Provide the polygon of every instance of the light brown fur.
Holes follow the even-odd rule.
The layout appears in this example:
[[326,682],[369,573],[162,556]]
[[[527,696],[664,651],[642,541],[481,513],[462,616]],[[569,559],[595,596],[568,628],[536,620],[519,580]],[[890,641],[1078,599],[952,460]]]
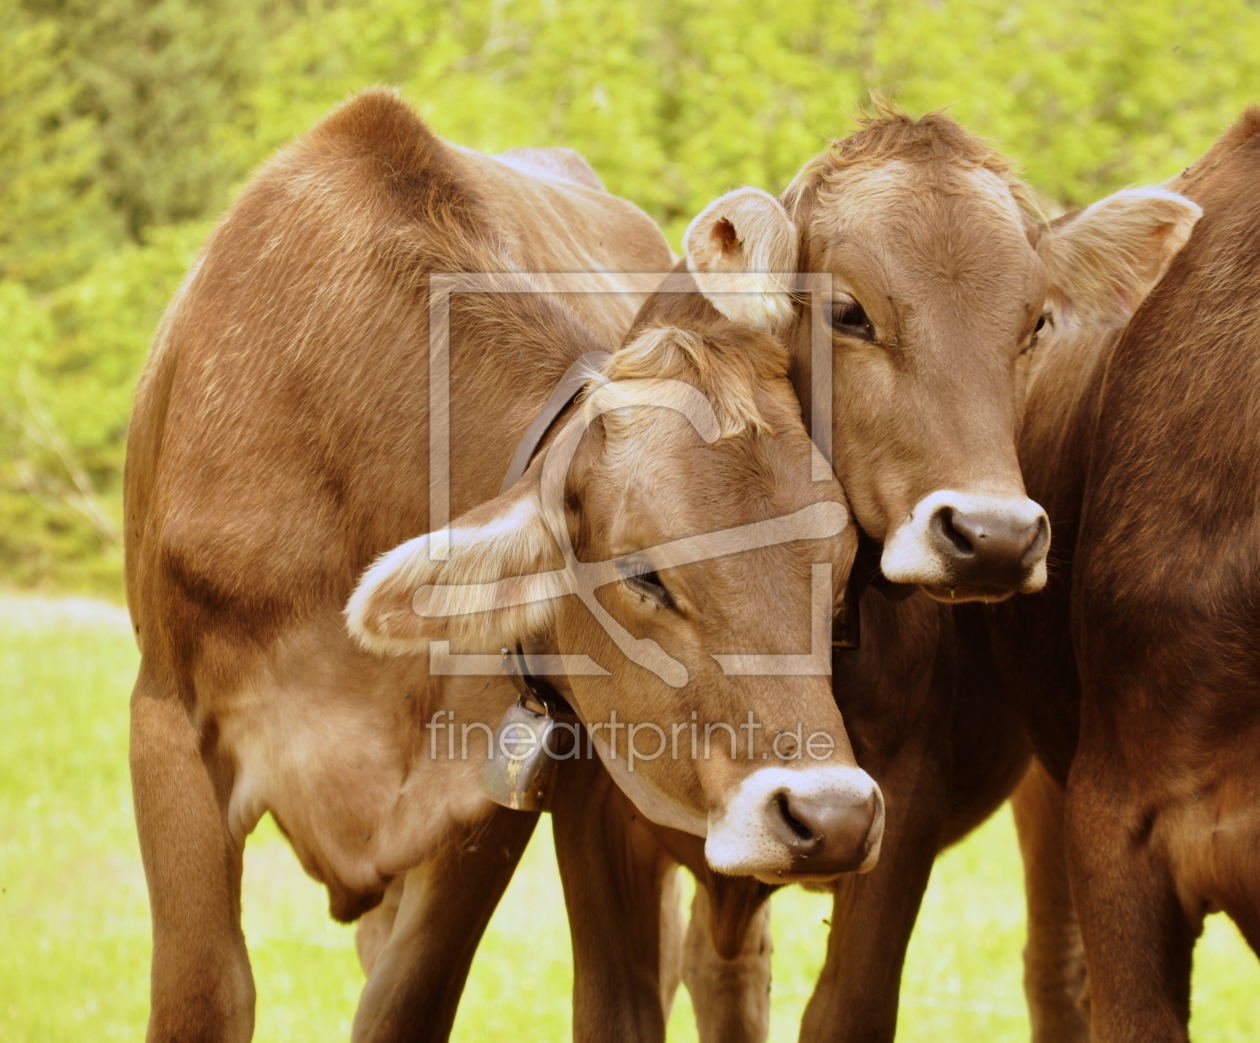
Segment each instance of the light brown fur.
[[[1041,224],[1007,161],[941,113],[912,120],[902,114],[884,113],[804,167],[782,199],[802,233],[800,270],[832,272],[838,290],[856,298],[872,320],[875,336],[872,347],[839,340],[833,366],[836,466],[864,530],[881,540],[927,492],[945,488],[1013,496],[1023,494],[1013,449],[1033,325],[1048,310],[1059,325],[1076,316],[1088,326],[1104,314],[1113,326],[1125,305],[1130,313],[1187,235],[1186,206],[1146,197],[1119,197],[1071,223]],[[800,337],[793,341],[794,365],[805,366],[807,344]],[[1131,292],[1117,292],[1120,273],[1132,271],[1123,284]]]
[[[1029,244],[1045,238],[1046,275],[1033,272],[1032,292],[1044,294],[1064,330],[1114,322],[1117,308],[1134,307],[1183,241],[1189,205],[1156,192],[1123,197],[1111,204],[1120,223],[1083,223],[1057,239],[1020,210],[1027,196],[1002,159],[943,116],[916,123],[900,115],[870,122],[841,161],[821,160],[807,168],[784,199],[792,213],[809,216],[813,256],[826,258],[830,242],[856,241],[870,250],[845,254],[836,276],[842,293],[860,290],[859,272],[874,270],[913,280],[912,290],[957,280],[989,283],[957,344],[967,349],[977,327],[986,336],[999,329],[1001,294]],[[882,1038],[895,1025],[897,981],[918,898],[938,845],[955,840],[985,817],[1019,778],[1024,763],[1013,712],[990,679],[968,679],[957,692],[930,667],[935,638],[918,600],[888,606],[874,589],[864,599],[866,647],[859,659],[842,658],[836,693],[858,738],[860,755],[898,795],[893,848],[879,872],[848,881],[838,889],[827,968],[807,1014],[804,1038]],[[702,1039],[758,1039],[765,1029],[757,1017],[723,1020],[730,1003],[740,1007],[764,989],[768,964],[740,952],[763,945],[760,929],[749,930],[761,897],[732,882],[744,897],[718,911],[711,932],[693,924],[686,974],[701,1020]],[[751,270],[747,286],[770,327],[781,322],[769,297],[781,283],[757,280],[762,235],[782,236],[793,223],[767,221],[763,197],[744,191],[708,207],[687,232],[688,260],[701,291],[727,317],[751,319],[747,306],[731,311],[731,286],[707,285],[705,272]],[[616,994],[583,987],[579,989],[580,1038],[605,1036],[614,1024],[626,1027],[625,1038],[657,1039],[655,1027],[640,1035],[618,1011]],[[1030,968],[1030,994],[1041,1031],[1052,1031],[1064,985],[1035,962]],[[601,919],[593,913],[573,920],[580,966],[606,960]],[[687,324],[702,316],[693,299],[662,297],[639,322]],[[856,437],[842,423],[844,398],[837,397],[836,443],[870,453],[869,430]],[[711,895],[718,883],[706,877],[689,840],[678,835],[662,841],[699,872]],[[602,844],[584,844],[566,871],[574,881],[591,879],[590,864]],[[985,255],[996,223],[1015,234],[1000,264]],[[937,382],[945,397],[931,407],[971,405],[964,388],[977,374],[962,367],[957,401]],[[968,301],[946,296],[944,312],[928,297],[927,315],[948,318]],[[909,361],[919,349],[911,333],[886,345]],[[814,173],[813,188],[826,181],[834,192],[801,201]],[[1128,252],[1105,258],[1105,243],[1113,233]],[[1037,313],[1030,306],[1012,327],[1017,339]],[[992,427],[978,436],[980,445],[1001,444]],[[953,217],[937,197],[964,199]],[[972,229],[956,223],[967,213],[978,220]],[[904,409],[904,402],[891,394],[880,401]],[[961,645],[974,644],[974,618]],[[923,197],[905,210],[908,190]],[[949,727],[951,712],[969,723]],[[1056,237],[1078,214],[1055,225]],[[807,257],[801,266],[816,271],[819,265]],[[1019,383],[1010,393],[1017,414]],[[640,954],[655,961],[650,944]]]
[[1013,163],[988,142],[969,133],[943,111],[930,112],[916,119],[880,97],[875,97],[872,112],[857,118],[859,130],[842,139],[834,140],[825,151],[802,168],[785,194],[784,202],[791,207],[797,195],[817,183],[826,184],[836,182],[839,172],[854,166],[878,167],[893,162],[937,165],[940,169],[987,170],[997,175],[1021,204],[1031,206],[1026,188],[1015,174]]
[[[275,816],[308,872],[328,887],[333,916],[352,920],[377,904],[392,880],[405,880],[392,916],[372,919],[363,950],[373,970],[355,1026],[355,1039],[443,1038],[477,940],[533,826],[534,816],[497,811],[479,795],[485,733],[472,729],[465,761],[431,757],[426,726],[440,709],[492,728],[516,695],[505,677],[430,677],[425,657],[369,655],[349,639],[340,614],[360,574],[379,554],[428,529],[428,275],[446,271],[579,271],[612,297],[465,294],[451,298],[451,512],[455,530],[474,533],[517,441],[562,371],[581,353],[618,343],[633,308],[615,272],[664,269],[670,255],[644,215],[597,188],[567,156],[556,165],[566,176],[534,177],[538,154],[501,161],[441,143],[388,91],[359,95],[263,167],[215,231],[164,321],[137,395],[126,478],[128,595],[143,659],[133,699],[132,775],[155,937],[150,1040],[246,1040],[252,1031],[253,989],[238,913],[244,839],[265,812]],[[697,339],[665,334],[623,358],[624,374],[686,381],[710,391],[726,431],[711,447],[677,417],[620,427],[615,416],[582,442],[562,499],[575,550],[596,559],[823,501],[843,512],[836,482],[811,480],[809,445],[777,345],[755,341],[726,378],[720,322]],[[813,554],[802,542],[668,570],[679,613],[650,613],[628,587],[612,587],[606,611],[685,661],[693,681],[684,694],[710,717],[738,723],[753,704],[769,726],[801,720],[839,735],[836,763],[853,763],[825,677],[725,681],[709,653],[807,641],[811,562],[820,555],[842,585],[855,538],[851,528]],[[673,690],[620,669],[568,694],[589,717],[687,717]],[[540,618],[507,620],[502,635],[577,647],[608,664],[617,660],[610,639],[566,599]],[[640,775],[702,815],[749,771],[718,756],[697,775],[669,764],[641,765]],[[536,492],[547,449],[523,480],[488,512],[488,531]],[[396,642],[415,594],[393,612],[358,617]],[[480,563],[499,575],[505,562],[493,546]],[[475,880],[479,903],[456,899]],[[653,887],[658,909],[667,861]]]
[[[701,293],[727,317],[783,331],[808,423],[817,409],[831,411],[833,463],[863,531],[883,545],[882,570],[893,581],[916,585],[943,602],[994,601],[1043,586],[1049,531],[1043,511],[1025,496],[1014,450],[1030,350],[1043,323],[1121,325],[1185,240],[1197,214],[1192,204],[1161,188],[1119,193],[1067,221],[1043,222],[1006,159],[939,112],[915,120],[882,104],[856,131],[804,166],[777,204],[755,189],[738,189],[712,204],[689,226],[684,241],[687,265]],[[779,269],[794,251],[799,289],[829,296],[820,303],[798,293],[794,316],[783,314],[790,278]],[[817,324],[832,343],[830,374],[812,372]]]
[[[587,185],[532,179],[502,162],[442,144],[388,91],[363,94],[264,166],[213,234],[163,322],[136,396],[126,475],[127,585],[143,663],[133,699],[132,767],[138,822],[154,917],[155,955],[150,1039],[245,1039],[252,1029],[253,991],[239,921],[239,863],[246,834],[268,809],[288,834],[307,871],[328,885],[333,915],[349,920],[376,902],[389,879],[445,844],[453,845],[445,862],[460,876],[461,831],[490,829],[478,790],[479,762],[442,767],[442,783],[423,768],[424,723],[435,706],[422,660],[378,660],[354,648],[340,612],[361,571],[378,554],[427,527],[427,282],[429,271],[643,271],[667,265],[669,251],[649,220],[629,204]],[[493,495],[512,447],[559,375],[577,354],[617,344],[637,302],[617,294],[555,301],[538,295],[458,296],[452,305],[453,385],[486,406],[452,415],[453,514]],[[472,679],[451,686],[466,719],[497,723],[512,686]],[[456,997],[430,998],[434,1025],[448,1024],[479,930],[475,916],[443,969],[455,968]],[[442,871],[426,885],[444,910]],[[618,289],[612,275],[592,277],[592,286]],[[486,878],[491,894],[507,884],[503,875]],[[427,791],[423,816],[407,811]]]

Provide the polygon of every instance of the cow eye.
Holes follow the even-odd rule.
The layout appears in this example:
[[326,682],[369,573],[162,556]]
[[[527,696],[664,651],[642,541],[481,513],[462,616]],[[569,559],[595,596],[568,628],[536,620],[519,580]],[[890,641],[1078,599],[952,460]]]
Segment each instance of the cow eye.
[[833,330],[840,334],[869,341],[874,341],[873,325],[861,305],[853,299],[843,299],[834,300],[830,318],[830,324]]
[[668,590],[655,571],[641,571],[644,563],[632,561],[621,566],[623,584],[631,591],[643,598],[648,598],[667,608],[673,607],[674,602]]
[[1046,326],[1053,323],[1050,313],[1046,312],[1039,317],[1026,347],[1021,350],[1021,354],[1028,351],[1038,343],[1039,335]]

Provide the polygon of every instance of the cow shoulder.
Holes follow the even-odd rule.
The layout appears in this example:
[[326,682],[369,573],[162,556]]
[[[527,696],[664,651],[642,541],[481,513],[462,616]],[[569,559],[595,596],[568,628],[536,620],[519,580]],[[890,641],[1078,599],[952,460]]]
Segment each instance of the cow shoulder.
[[425,328],[427,276],[433,270],[484,270],[487,242],[485,201],[455,149],[438,139],[393,92],[373,89],[351,100],[263,166],[214,230],[161,329],[140,385],[133,422],[128,498],[129,584],[156,585],[197,609],[194,629],[247,616],[276,622],[296,609],[343,600],[362,564],[403,534],[423,530],[427,489],[414,433],[426,410],[427,354],[414,348]]
[[[1255,149],[1260,143],[1260,106],[1250,105],[1241,115],[1212,146],[1207,152],[1180,174],[1166,182],[1164,187],[1198,200],[1198,189],[1206,182],[1212,181],[1216,191],[1233,189],[1240,186],[1228,176],[1224,179],[1214,177],[1221,168],[1227,166],[1240,149],[1248,148]],[[1232,174],[1234,178],[1241,176],[1235,163]]]
[[1101,384],[1083,488],[1078,549],[1073,565],[1073,613],[1092,622],[1081,630],[1082,666],[1146,673],[1165,689],[1201,697],[1224,679],[1247,676],[1255,655],[1237,621],[1252,618],[1260,569],[1260,411],[1255,390],[1260,350],[1260,318],[1251,304],[1260,292],[1260,211],[1254,191],[1260,169],[1260,122],[1247,113],[1178,187],[1188,189],[1205,212],[1186,246],[1114,345]]

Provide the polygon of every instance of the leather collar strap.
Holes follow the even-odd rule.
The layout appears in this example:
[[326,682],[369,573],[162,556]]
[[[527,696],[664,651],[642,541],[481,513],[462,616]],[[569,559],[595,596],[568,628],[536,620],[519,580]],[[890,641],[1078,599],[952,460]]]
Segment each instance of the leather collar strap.
[[596,351],[581,356],[566,370],[539,413],[524,434],[516,449],[500,489],[500,495],[508,491],[525,472],[538,448],[557,418],[575,399],[588,382],[592,373],[596,373],[611,356],[608,352]]
[[565,698],[549,681],[532,674],[527,657],[518,641],[513,650],[503,646],[501,651],[503,671],[511,680],[519,695],[518,704],[529,707],[530,702],[542,708],[546,716],[556,717],[560,716],[575,717],[575,711]]
[[[582,355],[567,369],[518,444],[500,489],[500,495],[508,491],[523,475],[544,439],[561,413],[571,405],[590,379],[611,356],[602,350]],[[572,707],[558,690],[546,680],[536,677],[530,672],[527,657],[518,641],[514,650],[502,649],[503,667],[518,691],[522,705],[531,700],[542,707],[549,716],[574,714]]]

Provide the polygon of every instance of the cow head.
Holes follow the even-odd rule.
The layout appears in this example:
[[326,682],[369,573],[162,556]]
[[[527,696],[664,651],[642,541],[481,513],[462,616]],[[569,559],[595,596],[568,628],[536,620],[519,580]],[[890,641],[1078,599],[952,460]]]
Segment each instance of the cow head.
[[[1120,192],[1069,218],[1048,224],[1029,216],[1026,195],[1006,161],[943,114],[915,120],[887,111],[807,165],[784,194],[773,219],[763,194],[740,190],[713,203],[687,230],[684,249],[692,273],[786,271],[785,256],[797,271],[831,274],[833,295],[823,315],[831,345],[834,466],[862,529],[883,544],[881,567],[888,580],[919,585],[941,601],[995,600],[1044,586],[1050,529],[1043,509],[1026,497],[1015,453],[1028,357],[1046,323],[1122,326],[1188,238],[1199,209],[1181,197],[1159,188]],[[766,277],[764,291],[782,302],[768,320],[785,335],[802,401],[809,401],[810,306],[786,307],[788,282]],[[718,309],[733,316],[732,294],[706,293]]]
[[443,536],[450,553],[436,561],[430,534],[387,553],[364,575],[347,609],[350,630],[369,650],[414,653],[436,639],[486,650],[521,642],[534,653],[561,654],[588,666],[553,680],[576,708],[613,776],[644,813],[657,822],[707,836],[706,855],[715,870],[779,881],[871,868],[877,857],[883,822],[883,799],[870,777],[857,767],[830,686],[830,619],[855,555],[856,539],[839,485],[807,437],[781,345],[747,326],[716,318],[703,332],[666,325],[640,329],[592,380],[584,398],[515,486],[460,518]]

